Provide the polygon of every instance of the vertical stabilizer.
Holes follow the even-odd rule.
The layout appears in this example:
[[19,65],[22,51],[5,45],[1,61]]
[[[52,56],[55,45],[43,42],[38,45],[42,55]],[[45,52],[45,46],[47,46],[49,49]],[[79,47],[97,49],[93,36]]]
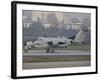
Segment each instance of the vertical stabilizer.
[[83,42],[85,40],[86,32],[82,30],[80,30],[77,34],[74,40],[74,42]]

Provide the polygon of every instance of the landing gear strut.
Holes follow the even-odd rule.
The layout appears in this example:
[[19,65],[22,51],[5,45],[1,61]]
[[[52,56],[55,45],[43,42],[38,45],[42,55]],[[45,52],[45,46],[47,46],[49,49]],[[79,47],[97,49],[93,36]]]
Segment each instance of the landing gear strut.
[[54,49],[50,48],[46,50],[47,53],[52,52],[50,53],[54,53]]
[[50,49],[47,49],[46,52],[49,53],[50,51]]
[[51,49],[51,53],[54,53],[54,49]]

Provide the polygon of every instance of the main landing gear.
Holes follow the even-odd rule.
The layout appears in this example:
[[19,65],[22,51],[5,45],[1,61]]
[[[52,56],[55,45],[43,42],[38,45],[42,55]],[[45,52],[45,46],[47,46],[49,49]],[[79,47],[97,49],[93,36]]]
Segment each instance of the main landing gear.
[[45,51],[48,53],[51,52],[49,53],[54,53],[54,48],[49,48]]

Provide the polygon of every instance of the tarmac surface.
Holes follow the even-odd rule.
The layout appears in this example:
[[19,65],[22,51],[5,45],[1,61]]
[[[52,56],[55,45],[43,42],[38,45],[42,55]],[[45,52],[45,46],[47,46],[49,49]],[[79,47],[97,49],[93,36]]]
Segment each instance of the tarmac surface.
[[70,61],[66,62],[47,62],[33,63],[23,63],[23,69],[39,69],[50,68],[54,68],[67,67],[79,67],[90,66],[90,61]]
[[[76,61],[72,60],[74,61],[62,61],[58,62],[60,61],[56,62],[32,62],[26,63],[28,62],[24,63],[23,64],[23,69],[36,69],[49,68],[53,68],[68,67],[79,67],[90,66],[91,65],[91,61],[89,60],[85,60],[83,61],[79,60],[81,61]],[[25,52],[23,53],[23,57],[27,59],[27,57],[30,58],[33,56],[46,56],[44,55],[49,56],[53,55],[54,57],[54,55],[57,56],[65,56],[63,55],[68,56],[66,55],[71,56],[75,56],[73,55],[78,56],[80,56],[78,55],[85,56],[83,55],[88,56],[90,55],[90,52],[88,51],[63,51],[59,50],[61,51],[57,50],[53,53],[46,53],[45,51],[41,50],[42,51],[38,50],[40,51],[32,50],[31,51]]]

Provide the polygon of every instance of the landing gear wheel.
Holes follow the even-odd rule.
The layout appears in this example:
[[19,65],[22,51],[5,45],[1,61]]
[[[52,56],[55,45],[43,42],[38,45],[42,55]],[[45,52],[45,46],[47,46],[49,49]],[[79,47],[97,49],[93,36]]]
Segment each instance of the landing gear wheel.
[[49,53],[50,51],[50,49],[47,49],[46,52]]
[[51,49],[51,53],[54,53],[54,49]]

